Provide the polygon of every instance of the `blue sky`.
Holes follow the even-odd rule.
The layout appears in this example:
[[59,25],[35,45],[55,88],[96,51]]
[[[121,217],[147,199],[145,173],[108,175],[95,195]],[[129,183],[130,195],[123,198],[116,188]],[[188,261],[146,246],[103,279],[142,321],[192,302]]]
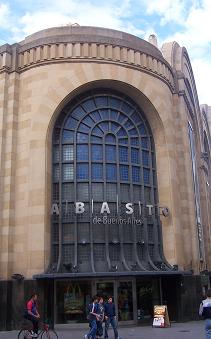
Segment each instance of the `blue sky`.
[[28,35],[45,28],[76,23],[83,25],[105,27],[125,31],[147,40],[150,34],[157,34],[159,48],[164,42],[176,40],[182,46],[186,46],[192,63],[200,104],[206,104],[211,105],[211,92],[210,88],[211,80],[211,0],[114,0],[80,0],[47,0],[43,1],[39,0],[34,1],[30,0],[26,1],[18,0],[0,0],[0,45],[7,43],[11,44],[22,40]]

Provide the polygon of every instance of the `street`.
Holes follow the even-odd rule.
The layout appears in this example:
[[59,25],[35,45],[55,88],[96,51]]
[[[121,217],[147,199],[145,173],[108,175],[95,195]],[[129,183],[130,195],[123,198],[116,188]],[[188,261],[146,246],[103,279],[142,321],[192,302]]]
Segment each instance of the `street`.
[[[201,339],[205,338],[204,331],[204,326],[203,321],[193,321],[195,322],[177,323],[172,323],[170,328],[152,328],[151,326],[123,327],[119,327],[119,335],[121,339],[175,339],[190,339]],[[74,329],[62,328],[62,326],[58,326],[56,329],[59,339],[84,339],[84,334],[86,334],[86,328]],[[0,332],[0,339],[16,339],[18,331],[11,331],[9,332]],[[109,332],[109,338],[113,339],[113,331],[110,327]]]

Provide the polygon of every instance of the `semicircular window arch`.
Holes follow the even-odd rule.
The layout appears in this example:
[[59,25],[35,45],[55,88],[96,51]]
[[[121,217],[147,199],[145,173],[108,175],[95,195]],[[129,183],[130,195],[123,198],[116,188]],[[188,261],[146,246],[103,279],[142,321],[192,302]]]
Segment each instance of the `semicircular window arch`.
[[[143,216],[143,211],[147,204],[158,205],[154,142],[149,125],[142,111],[132,100],[118,92],[104,90],[86,93],[75,99],[64,108],[56,122],[53,133],[53,203],[59,203],[62,216],[53,215],[52,263],[57,264],[57,270],[62,270],[67,264],[81,272],[110,271],[114,267],[118,267],[118,271],[130,270],[135,265],[141,270],[156,269],[156,260],[162,262],[162,242],[159,230],[159,215]],[[106,215],[114,219],[112,227],[103,223],[95,224],[94,217],[101,217],[102,202],[107,202],[110,208]],[[143,225],[131,225],[125,207],[126,203],[132,203],[133,209],[133,218],[139,221],[141,212],[144,219]],[[84,213],[75,215],[75,202],[83,202],[85,208]],[[119,218],[126,219],[124,227],[118,224]]]

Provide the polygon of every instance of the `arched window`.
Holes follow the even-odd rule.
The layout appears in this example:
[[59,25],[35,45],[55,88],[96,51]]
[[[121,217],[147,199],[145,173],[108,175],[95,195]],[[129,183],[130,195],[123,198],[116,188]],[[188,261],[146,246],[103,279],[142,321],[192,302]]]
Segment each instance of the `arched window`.
[[[120,93],[108,90],[98,90],[84,94],[70,102],[62,111],[55,125],[53,133],[53,202],[61,208],[58,216],[55,212],[52,217],[52,264],[61,272],[98,272],[140,270],[156,270],[164,268],[162,250],[162,243],[159,218],[156,175],[155,152],[152,134],[150,128],[142,111],[134,102]],[[84,213],[75,214],[75,202],[83,202]],[[146,205],[153,205],[151,216],[151,208]]]

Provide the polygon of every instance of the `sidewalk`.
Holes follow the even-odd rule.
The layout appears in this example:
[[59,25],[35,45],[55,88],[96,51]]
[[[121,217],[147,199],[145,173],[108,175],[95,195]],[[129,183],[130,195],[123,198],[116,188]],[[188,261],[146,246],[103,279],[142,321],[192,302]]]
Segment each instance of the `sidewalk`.
[[[205,338],[204,331],[204,326],[203,321],[196,321],[198,322],[176,323],[172,323],[171,328],[164,328],[166,329],[158,328],[153,328],[150,326],[124,327],[119,327],[119,335],[121,339],[179,339],[201,339]],[[83,339],[86,331],[83,329],[56,329],[59,337],[59,339]],[[16,339],[18,331],[11,331],[9,332],[0,332],[0,339]],[[113,339],[113,332],[111,328],[109,330],[109,339]]]

